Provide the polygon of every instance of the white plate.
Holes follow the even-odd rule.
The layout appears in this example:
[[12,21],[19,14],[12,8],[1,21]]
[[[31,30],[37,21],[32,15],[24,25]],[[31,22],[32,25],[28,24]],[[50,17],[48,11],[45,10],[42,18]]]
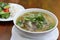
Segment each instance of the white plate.
[[[46,34],[42,35],[38,36],[40,37],[34,38],[23,37],[22,38],[21,33],[15,26],[13,26],[12,31],[12,35],[10,40],[57,40],[57,39],[59,35],[59,32],[57,27],[55,30],[54,30]],[[22,34],[23,34],[23,33],[22,32]]]
[[13,3],[9,3],[10,7],[9,12],[10,10],[10,17],[6,19],[4,19],[0,18],[0,21],[12,21],[14,16],[16,15],[16,13],[20,12],[26,9],[22,6],[18,4]]

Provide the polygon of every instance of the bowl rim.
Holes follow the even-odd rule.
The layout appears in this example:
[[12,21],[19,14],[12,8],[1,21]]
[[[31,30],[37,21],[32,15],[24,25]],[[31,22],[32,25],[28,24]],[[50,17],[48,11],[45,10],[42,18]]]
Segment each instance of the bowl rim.
[[[57,27],[58,23],[58,19],[57,19],[56,15],[49,11],[44,9],[36,8],[29,8],[22,12],[23,13],[28,12],[31,11],[29,12],[33,11],[37,11],[38,9],[38,13],[40,11],[49,12],[46,14],[50,13],[53,17],[54,16],[55,21],[56,19],[56,24],[53,28],[46,31],[38,32],[34,32],[28,31],[23,29],[17,25],[16,24],[16,20],[19,16],[13,20],[14,23],[17,28],[24,32],[31,33],[45,33],[49,32],[53,30]],[[22,13],[22,15],[23,15],[23,14]]]

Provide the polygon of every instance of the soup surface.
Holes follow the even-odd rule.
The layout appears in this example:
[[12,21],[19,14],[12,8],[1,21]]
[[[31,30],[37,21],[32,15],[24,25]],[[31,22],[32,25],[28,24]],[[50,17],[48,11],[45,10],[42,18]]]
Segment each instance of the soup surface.
[[45,31],[51,29],[55,26],[55,22],[53,18],[49,15],[45,13],[41,12],[26,12],[25,14],[17,18],[16,23],[18,26],[25,30],[27,30],[33,32],[38,32]]

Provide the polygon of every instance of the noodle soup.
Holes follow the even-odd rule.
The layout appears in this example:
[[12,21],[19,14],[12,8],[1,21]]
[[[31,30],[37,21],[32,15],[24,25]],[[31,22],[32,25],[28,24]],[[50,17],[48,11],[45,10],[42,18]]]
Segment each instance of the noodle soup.
[[16,26],[17,25],[21,28],[28,31],[35,32],[40,32],[52,29],[56,24],[54,18],[47,14],[42,12],[38,12],[32,11],[34,12],[27,12],[17,18],[16,22]]

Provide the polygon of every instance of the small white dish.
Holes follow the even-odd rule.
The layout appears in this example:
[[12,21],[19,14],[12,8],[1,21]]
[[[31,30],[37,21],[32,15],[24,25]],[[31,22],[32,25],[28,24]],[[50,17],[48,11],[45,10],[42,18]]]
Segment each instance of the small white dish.
[[23,33],[14,26],[13,25],[12,31],[12,35],[10,40],[57,40],[59,35],[59,33],[58,28],[57,28],[52,31],[48,33],[39,35],[40,36],[35,38],[31,37],[33,38],[25,37],[25,35]]
[[20,12],[26,9],[21,5],[13,3],[9,3],[10,7],[9,9],[10,13],[10,17],[6,19],[4,19],[0,18],[0,21],[12,21],[14,16],[16,15],[16,13]]

